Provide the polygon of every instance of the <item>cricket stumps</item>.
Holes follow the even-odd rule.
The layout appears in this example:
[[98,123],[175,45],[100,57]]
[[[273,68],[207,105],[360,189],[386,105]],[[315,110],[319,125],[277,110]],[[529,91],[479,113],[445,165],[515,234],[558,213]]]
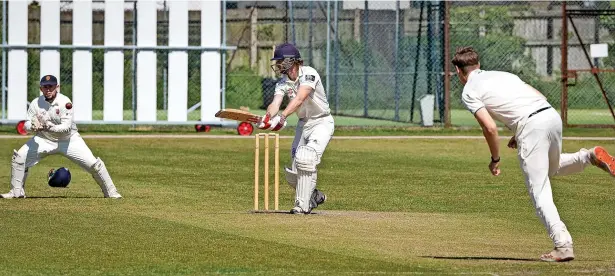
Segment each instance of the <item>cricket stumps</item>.
[[254,211],[259,211],[259,193],[260,187],[259,178],[261,173],[260,170],[260,139],[264,138],[264,167],[263,171],[264,195],[264,210],[269,212],[269,171],[270,163],[269,165],[270,158],[269,153],[270,143],[270,139],[274,137],[274,210],[277,211],[279,207],[279,134],[263,133],[257,133],[255,136],[255,150],[254,173]]

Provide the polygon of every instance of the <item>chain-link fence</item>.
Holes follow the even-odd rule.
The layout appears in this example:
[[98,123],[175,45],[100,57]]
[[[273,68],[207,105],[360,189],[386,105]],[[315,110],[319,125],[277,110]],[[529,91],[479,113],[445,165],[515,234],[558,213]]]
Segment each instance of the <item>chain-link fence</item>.
[[[525,1],[513,2],[496,1],[492,2],[480,1],[451,2],[450,13],[450,45],[451,57],[459,47],[468,46],[474,47],[480,55],[481,69],[488,70],[506,71],[514,73],[546,95],[552,105],[559,107],[560,93],[560,86],[557,78],[559,45],[557,25],[562,22],[556,18],[562,12],[555,7],[556,3],[552,2]],[[461,94],[463,87],[457,77],[453,77],[451,88],[451,110],[452,123],[458,125],[473,124],[474,120],[470,113],[466,112],[461,101]]]
[[615,31],[615,10],[610,10],[611,6],[610,2],[588,2],[581,5],[575,5],[567,4],[566,15],[569,23],[565,41],[567,69],[565,82],[563,87],[566,100],[563,105],[564,119],[568,125],[601,125],[611,126],[615,120],[615,115],[612,110],[615,99],[615,92],[612,88],[615,84],[615,73],[612,55],[615,51],[612,46],[614,42],[613,35]]
[[[612,89],[615,78],[612,59],[615,15],[603,11],[612,9],[609,1],[566,1],[568,10],[591,10],[595,13],[571,15],[582,41],[577,37],[569,19],[566,31],[562,25],[562,1],[389,1],[222,1],[226,10],[224,22],[226,45],[237,46],[237,50],[225,52],[225,107],[234,108],[246,107],[260,113],[272,99],[276,78],[269,66],[274,46],[285,41],[295,43],[301,52],[306,64],[315,68],[323,80],[332,111],[340,116],[373,118],[410,123],[421,123],[420,100],[432,101],[434,120],[443,123],[448,111],[452,125],[476,125],[474,118],[464,108],[460,99],[462,87],[455,75],[450,73],[450,90],[446,91],[445,78],[447,64],[454,71],[449,59],[459,46],[472,46],[480,52],[482,69],[513,72],[545,94],[552,105],[562,112],[569,125],[613,125],[614,121],[607,103],[615,100]],[[124,54],[124,120],[135,120],[136,106],[134,51],[128,49]],[[103,92],[104,50],[92,50],[93,82],[93,119],[102,119]],[[159,120],[166,118],[168,82],[167,51],[157,51],[157,103]],[[197,107],[200,100],[200,51],[188,51],[188,107]],[[73,50],[60,50],[62,91],[71,96]],[[159,1],[157,32],[159,45],[168,45],[168,10],[165,1]],[[40,43],[40,10],[34,1],[29,8],[29,44]],[[70,45],[72,41],[72,13],[62,1],[61,24],[61,43]],[[29,87],[37,87],[39,74],[39,49],[28,49]],[[200,10],[189,12],[189,46],[200,46]],[[104,38],[104,10],[93,10],[93,45],[102,45]],[[136,45],[134,16],[136,6],[125,11],[125,45]],[[609,57],[593,58],[589,44],[607,44]],[[566,71],[568,86],[562,83],[562,34],[567,36]],[[599,69],[594,76],[581,43],[586,46],[590,59]],[[199,113],[192,108],[188,120],[198,119]],[[28,97],[32,98],[39,92],[31,88]]]
[[408,8],[402,12],[400,2],[346,2],[340,5],[344,16],[351,16],[347,20],[341,21],[337,24],[338,35],[334,39],[332,87],[330,92],[334,114],[403,121],[407,122],[419,120],[418,106],[413,103],[427,94],[435,96],[436,110],[443,106],[443,70],[442,65],[443,49],[442,20],[443,2],[422,2],[416,13],[407,2]]
[[[587,1],[567,1],[567,11],[590,11],[585,14],[581,12],[568,18],[566,27],[562,23],[562,2],[549,1],[539,2],[528,2],[454,2],[451,6],[451,51],[460,46],[471,45],[477,49],[481,55],[481,68],[488,70],[499,70],[513,72],[542,92],[553,106],[563,113],[565,122],[571,125],[613,125],[615,121],[611,114],[597,79],[592,75],[589,61],[604,70],[597,74],[608,98],[612,98],[614,93],[611,88],[615,77],[610,71],[613,65],[608,59],[591,58],[590,44],[604,43],[612,46],[613,39],[609,20],[615,17],[608,13],[602,14],[596,11],[611,9],[609,2]],[[464,114],[456,115],[455,109],[461,108],[460,95],[462,88],[454,77],[451,98],[453,123],[464,124],[473,119]],[[562,68],[562,35],[567,36],[566,57]],[[562,70],[569,70],[568,74],[571,78],[570,87],[562,83]],[[575,33],[573,25],[578,29]],[[575,34],[580,34],[581,40]],[[584,52],[583,47],[589,52]]]
[[[443,1],[317,1],[313,2],[291,1],[257,2],[235,6],[237,18],[228,24],[237,26],[229,34],[229,38],[242,37],[236,41],[230,40],[226,43],[239,45],[245,61],[240,63],[237,59],[230,61],[228,89],[237,96],[229,104],[263,109],[272,82],[267,60],[271,55],[272,42],[295,42],[303,53],[321,52],[320,56],[308,59],[307,63],[317,68],[325,81],[332,111],[336,114],[420,123],[419,99],[432,95],[435,120],[442,122],[445,116],[445,102],[449,100],[452,125],[476,125],[474,118],[464,108],[460,99],[462,87],[455,75],[451,79],[450,96],[447,100],[444,82],[445,67],[444,31],[446,24]],[[480,52],[482,69],[508,71],[516,74],[546,95],[551,104],[561,111],[562,103],[561,60],[562,1],[449,1],[449,59],[459,46],[472,46]],[[570,124],[613,124],[608,107],[592,74],[578,71],[577,86],[570,88],[568,103]],[[581,32],[589,37],[582,43],[612,43],[609,21],[603,15],[592,24],[587,23]],[[570,37],[568,68],[589,69],[578,42]],[[607,2],[579,1],[568,1],[568,7],[583,9],[611,9]],[[250,34],[256,30],[257,64],[250,65]],[[609,72],[601,72],[606,92],[609,96]],[[608,58],[601,61],[602,68],[609,63]],[[591,80],[594,84],[582,84]]]
[[269,66],[274,45],[286,41],[296,44],[306,64],[315,68],[319,73],[325,84],[331,109],[334,114],[355,117],[374,118],[407,122],[420,122],[418,100],[427,95],[433,95],[436,111],[436,120],[440,120],[444,113],[443,68],[443,12],[444,2],[378,1],[273,1],[269,2],[244,2],[230,8],[228,22],[229,44],[238,46],[238,50],[231,55],[228,72],[227,97],[229,107],[245,107],[263,109],[271,101],[275,79]]

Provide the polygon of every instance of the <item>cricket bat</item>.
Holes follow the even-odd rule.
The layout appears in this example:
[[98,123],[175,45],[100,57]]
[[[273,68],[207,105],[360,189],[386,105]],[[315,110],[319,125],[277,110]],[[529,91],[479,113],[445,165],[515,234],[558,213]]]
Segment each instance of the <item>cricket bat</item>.
[[261,116],[251,113],[250,112],[237,109],[222,109],[215,114],[215,117],[227,119],[244,122],[256,123],[260,120]]

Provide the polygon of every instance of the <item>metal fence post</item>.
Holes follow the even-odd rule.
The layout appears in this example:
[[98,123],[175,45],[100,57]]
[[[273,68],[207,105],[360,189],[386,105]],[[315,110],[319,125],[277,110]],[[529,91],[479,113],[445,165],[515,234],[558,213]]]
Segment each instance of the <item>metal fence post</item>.
[[395,89],[395,109],[394,120],[399,122],[399,105],[400,97],[399,92],[400,94],[399,87],[399,48],[399,36],[400,32],[399,27],[399,23],[400,15],[399,17],[400,4],[400,0],[396,0],[396,8],[395,13],[396,17],[395,26],[395,34],[394,57],[394,65],[395,71],[394,75]]
[[[6,53],[7,49],[2,49],[2,106],[2,120],[6,119],[6,76],[7,72],[6,67],[7,60]],[[2,44],[6,46],[6,34],[7,30],[6,25],[7,9],[6,4],[7,6],[7,1],[2,1]]]
[[363,51],[364,55],[363,56],[364,78],[364,101],[363,116],[368,118],[368,75],[369,71],[368,67],[369,59],[368,48],[369,28],[368,23],[369,25],[369,14],[368,1],[366,0],[364,2],[364,16],[363,20],[364,28],[364,35],[362,40],[364,47]]
[[560,50],[561,54],[561,81],[562,85],[561,89],[560,110],[562,122],[564,127],[568,127],[567,116],[567,106],[568,72],[568,22],[566,8],[566,3],[564,0],[562,3],[562,20],[561,27],[562,25],[561,36],[561,46]]
[[330,45],[331,40],[330,9],[330,0],[327,0],[327,30],[326,51],[325,69],[326,81],[326,87],[327,99],[329,103],[330,99],[329,95],[331,94],[330,87],[330,79],[331,81],[330,74]]
[[334,85],[335,103],[334,114],[338,114],[339,106],[339,92],[338,81],[339,59],[339,49],[340,45],[339,40],[338,23],[338,2],[334,0],[334,23],[335,27],[334,29],[335,33],[334,57]]
[[308,53],[309,64],[314,67],[313,60],[313,5],[314,1],[310,1],[309,4],[309,15],[308,13],[309,19],[309,34],[308,41],[309,55]]
[[288,0],[288,5],[289,9],[290,17],[291,33],[292,43],[296,45],[295,27],[294,20],[294,16],[293,5],[291,0]]
[[289,29],[288,31],[289,19],[289,1],[286,1],[285,8],[284,27],[284,42],[288,42],[288,37]]
[[444,7],[445,1],[438,2],[438,8],[436,30],[435,32],[438,36],[438,51],[439,56],[436,62],[436,75],[437,85],[436,89],[437,95],[436,100],[436,105],[438,112],[439,118],[441,123],[444,123],[444,88],[443,77],[442,72],[444,72],[443,64],[444,60],[444,34],[443,36],[445,22],[444,21]]
[[410,113],[410,122],[413,122],[416,91],[417,84],[418,78],[418,67],[420,59],[421,50],[422,44],[421,46],[422,36],[422,26],[424,7],[425,1],[421,1],[420,4],[419,18],[418,29],[418,36],[417,34],[418,39],[416,48],[414,68],[413,77],[412,91]]
[[450,90],[451,81],[450,54],[450,9],[450,4],[447,0],[444,3],[444,61],[444,92],[445,96],[444,101],[444,106],[445,112],[444,123],[446,128],[451,128],[451,120],[450,99],[451,95]]
[[427,1],[427,6],[427,51],[425,51],[426,56],[427,68],[427,89],[426,94],[432,94],[432,90],[433,80],[432,76],[433,74],[433,43],[433,12],[432,5],[431,1]]

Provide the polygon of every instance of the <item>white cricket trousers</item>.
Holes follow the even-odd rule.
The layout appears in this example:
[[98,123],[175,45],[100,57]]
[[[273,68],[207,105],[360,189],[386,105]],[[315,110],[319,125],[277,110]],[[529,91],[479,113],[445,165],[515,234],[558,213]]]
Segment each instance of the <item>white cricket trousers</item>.
[[25,167],[29,168],[37,164],[42,159],[49,155],[60,154],[66,157],[73,162],[77,164],[87,171],[97,162],[97,158],[92,153],[79,133],[75,133],[68,139],[55,142],[38,136],[35,136],[28,140],[18,151],[19,155],[26,156]]
[[551,185],[549,177],[557,175],[566,175],[580,172],[591,163],[589,151],[581,151],[571,154],[561,153],[562,147],[562,120],[555,109],[550,108],[527,119],[523,128],[515,135],[518,146],[518,156],[525,179],[525,183],[537,214],[554,243],[554,247],[572,247],[572,239],[560,217],[553,201]]
[[334,122],[333,117],[330,115],[325,117],[306,121],[299,121],[296,129],[291,151],[291,158],[294,159],[296,150],[298,146],[306,145],[316,150],[317,153],[320,160],[334,132]]

